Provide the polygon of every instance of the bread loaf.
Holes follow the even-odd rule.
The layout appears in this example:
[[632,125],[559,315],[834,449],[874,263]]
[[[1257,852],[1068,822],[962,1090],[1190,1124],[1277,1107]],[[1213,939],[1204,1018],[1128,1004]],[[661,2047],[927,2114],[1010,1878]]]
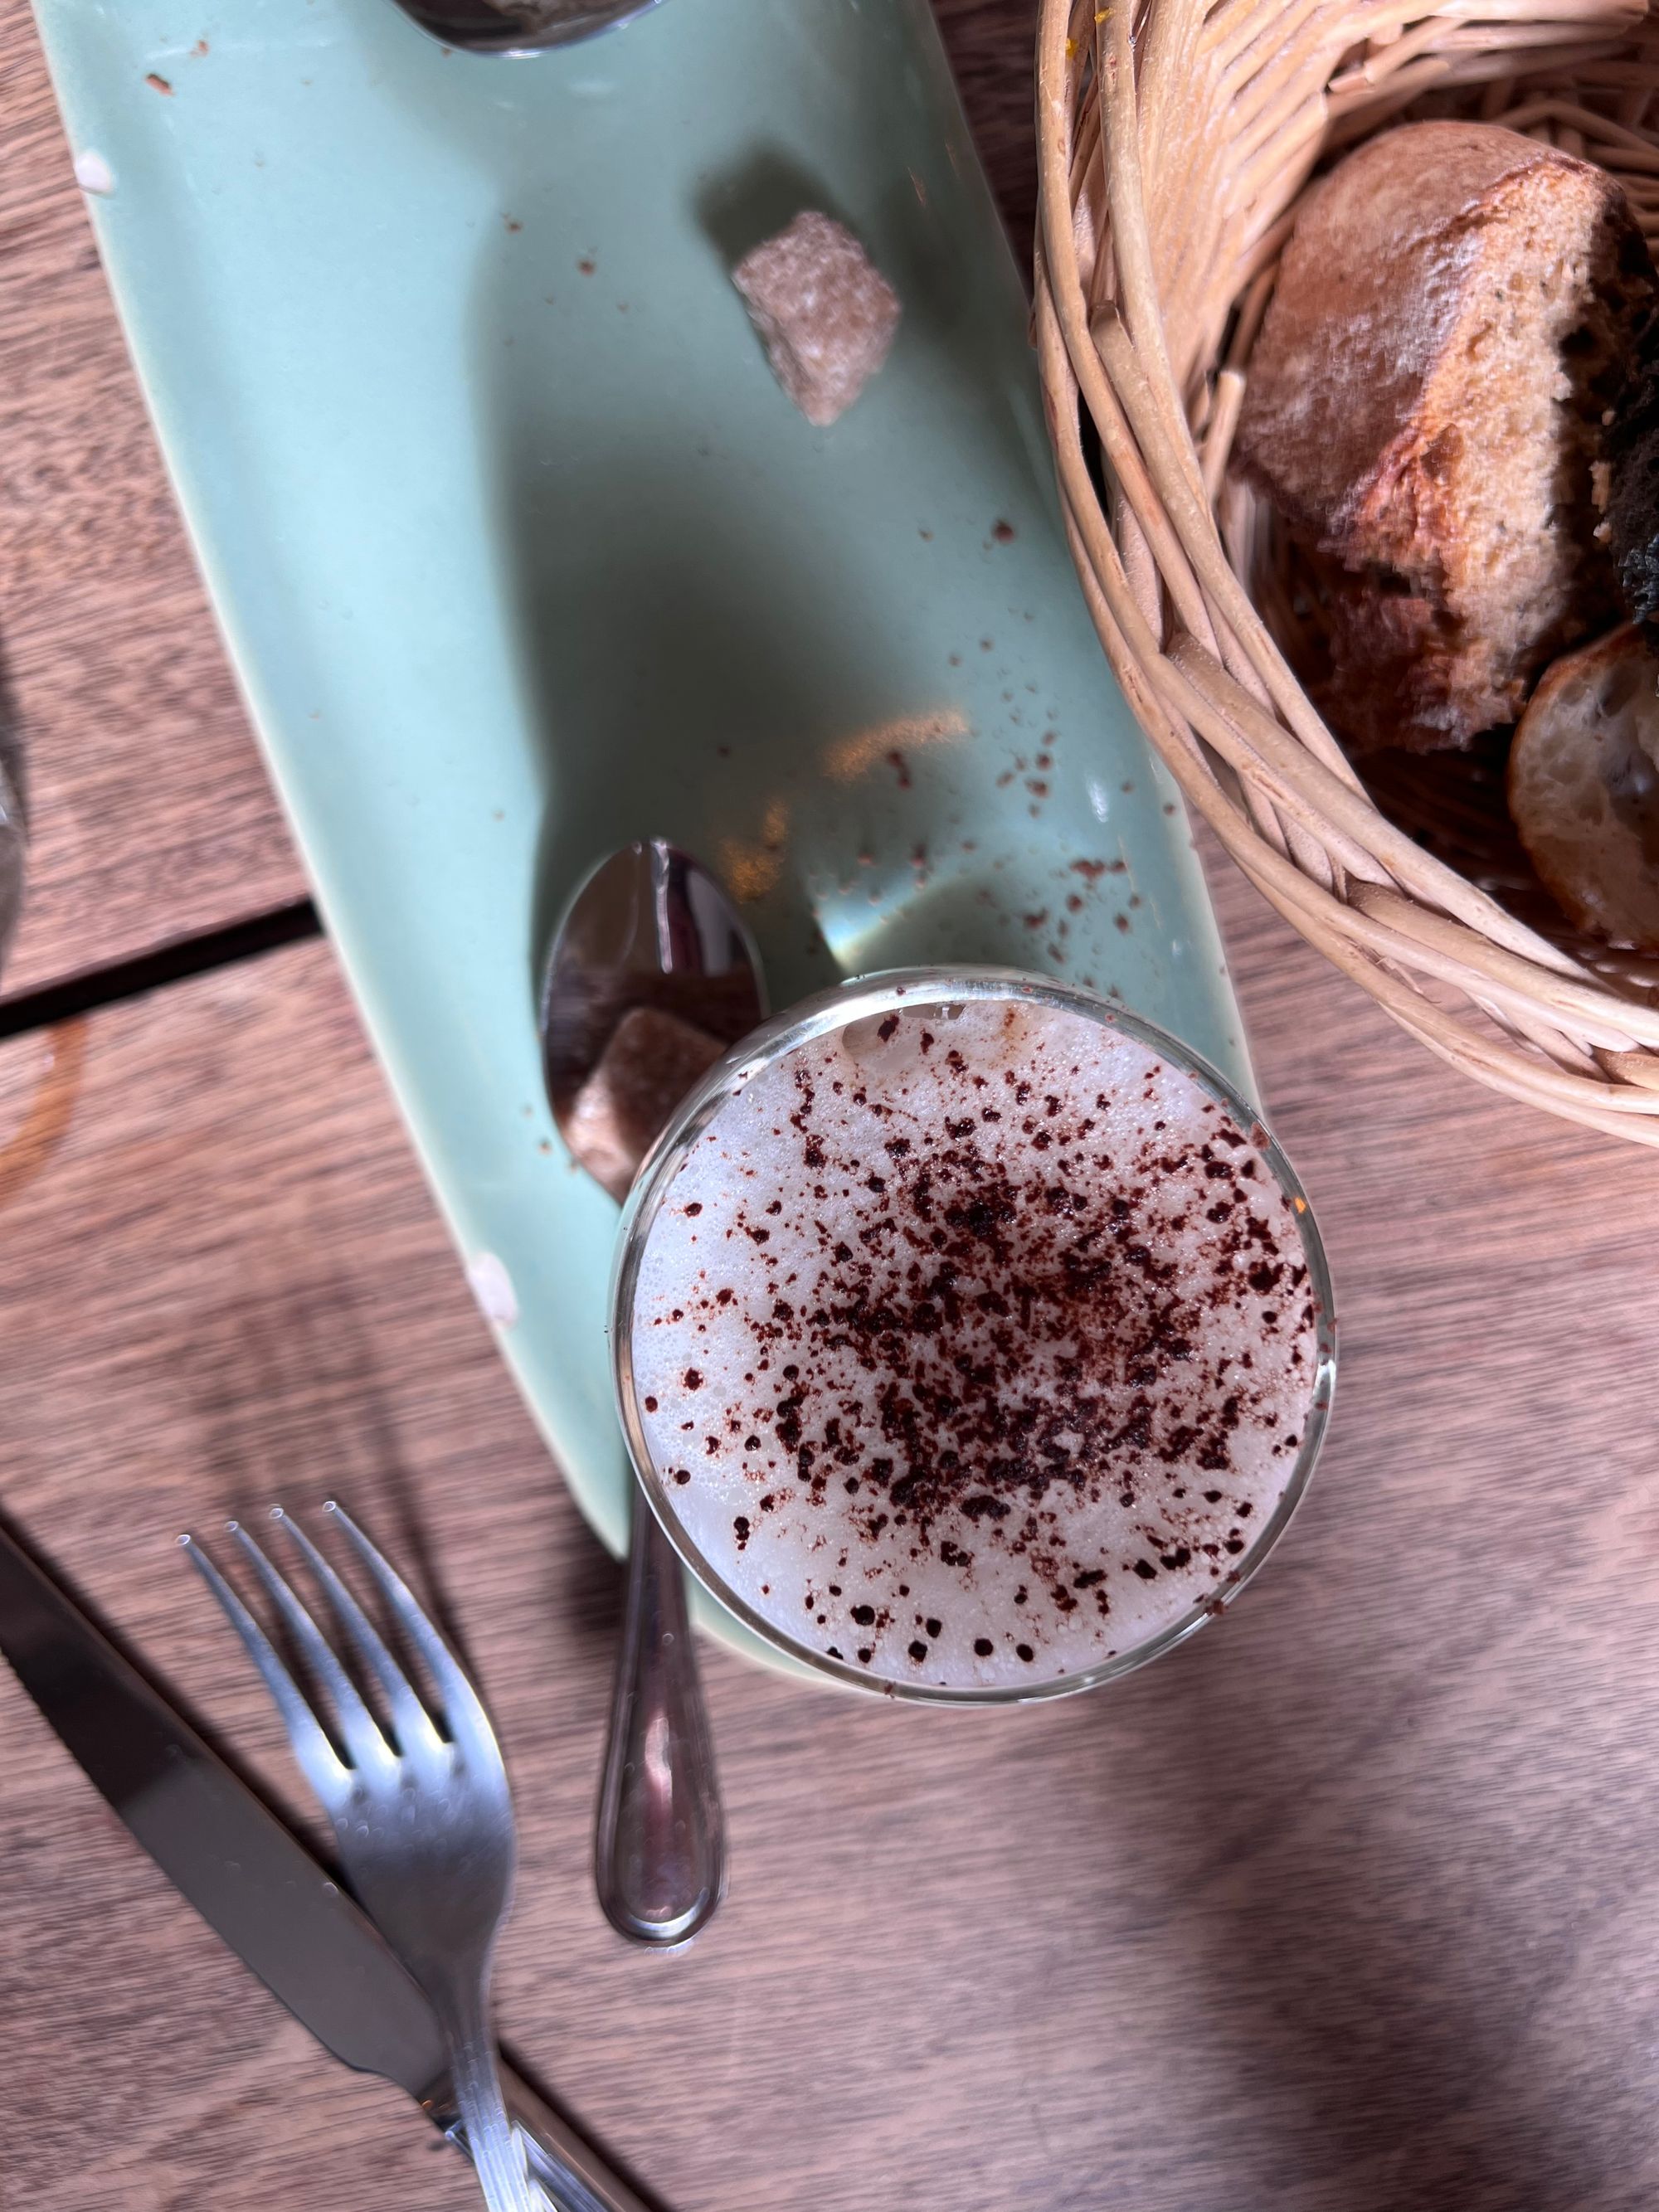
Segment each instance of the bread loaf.
[[1616,618],[1613,559],[1596,538],[1595,461],[1601,423],[1621,382],[1619,362],[1655,293],[1652,265],[1620,186],[1596,167],[1495,125],[1435,121],[1383,132],[1346,159],[1305,205],[1285,251],[1278,285],[1254,351],[1236,450],[1247,477],[1278,506],[1293,535],[1327,564],[1333,662],[1327,713],[1353,746],[1455,747],[1517,715],[1536,674],[1565,645]]
[[1659,955],[1659,664],[1637,629],[1627,626],[1555,664],[1540,683],[1517,729],[1509,764],[1508,803],[1522,842],[1547,890],[1577,927],[1617,945]]

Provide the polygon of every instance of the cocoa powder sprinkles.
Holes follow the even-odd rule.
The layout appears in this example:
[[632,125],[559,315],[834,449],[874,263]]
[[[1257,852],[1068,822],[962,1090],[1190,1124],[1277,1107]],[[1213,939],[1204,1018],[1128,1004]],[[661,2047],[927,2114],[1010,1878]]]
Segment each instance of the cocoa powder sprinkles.
[[789,1637],[890,1681],[957,1688],[1018,1685],[1080,1673],[1137,1648],[1202,1603],[1224,1597],[1293,1471],[1319,1373],[1318,1320],[1297,1215],[1249,1131],[1182,1069],[1130,1036],[1085,1015],[1012,998],[904,1006],[811,1041],[760,1068],[690,1144],[661,1198],[640,1260],[630,1327],[636,1405],[648,1450],[692,1541],[732,1590]]

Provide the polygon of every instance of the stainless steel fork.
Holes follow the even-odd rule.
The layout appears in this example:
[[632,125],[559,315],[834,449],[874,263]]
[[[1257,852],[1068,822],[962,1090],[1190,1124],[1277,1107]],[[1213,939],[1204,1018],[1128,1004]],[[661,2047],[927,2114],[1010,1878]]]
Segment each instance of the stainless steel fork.
[[349,1589],[301,1528],[279,1507],[270,1516],[300,1553],[326,1600],[337,1628],[384,1698],[390,1727],[377,1721],[318,1621],[244,1527],[228,1523],[292,1638],[310,1680],[327,1698],[313,1705],[246,1606],[198,1540],[181,1540],[264,1680],[287,1728],[298,1763],[333,1822],[341,1863],[359,1900],[432,2002],[447,2039],[466,2142],[490,2212],[545,2212],[544,2200],[532,2187],[501,2099],[489,2014],[489,1973],[495,1941],[510,1905],[516,1850],[512,1806],[499,1746],[472,1686],[399,1577],[340,1507],[325,1509],[343,1533],[438,1692],[439,1714],[432,1714]]

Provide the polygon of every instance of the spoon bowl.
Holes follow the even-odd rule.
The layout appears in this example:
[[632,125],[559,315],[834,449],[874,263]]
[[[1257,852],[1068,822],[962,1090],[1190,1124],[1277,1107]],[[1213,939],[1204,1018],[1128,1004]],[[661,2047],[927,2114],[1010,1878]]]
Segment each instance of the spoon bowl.
[[407,16],[445,46],[482,54],[520,57],[577,44],[651,12],[659,0],[393,0]]
[[758,959],[751,939],[719,884],[695,860],[662,840],[623,847],[593,871],[576,894],[556,934],[544,985],[541,1023],[546,1085],[556,1122],[572,1155],[620,1201],[626,1196],[644,1154],[693,1082],[733,1043],[757,1025],[767,1012]]

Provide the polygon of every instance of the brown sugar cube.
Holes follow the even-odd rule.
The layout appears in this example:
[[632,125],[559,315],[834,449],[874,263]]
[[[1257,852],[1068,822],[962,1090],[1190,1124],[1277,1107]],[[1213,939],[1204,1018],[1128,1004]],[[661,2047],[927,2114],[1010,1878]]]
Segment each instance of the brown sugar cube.
[[900,316],[898,296],[866,256],[857,238],[830,216],[811,210],[798,215],[784,230],[754,247],[732,272],[782,388],[810,422],[822,427],[832,423],[851,405],[887,358]]
[[720,1040],[671,1012],[653,1008],[635,1007],[622,1018],[573,1104],[568,1136],[570,1147],[608,1188],[626,1190],[643,1157],[682,1099],[726,1048]]

